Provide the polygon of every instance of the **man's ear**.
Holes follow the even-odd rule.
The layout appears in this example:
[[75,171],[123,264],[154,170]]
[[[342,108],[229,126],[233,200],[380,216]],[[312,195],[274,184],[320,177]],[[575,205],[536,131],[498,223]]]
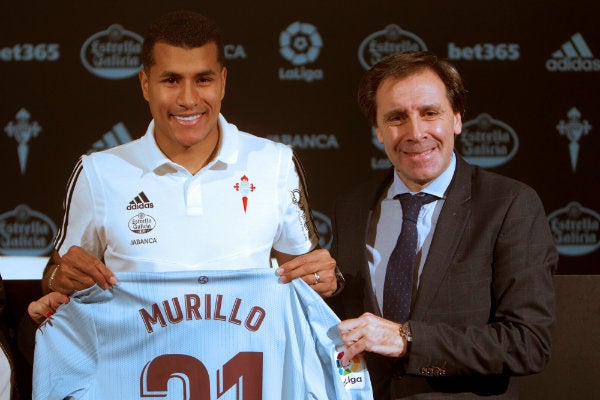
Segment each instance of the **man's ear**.
[[143,93],[143,97],[148,101],[149,97],[148,92],[148,84],[149,78],[144,69],[143,68],[139,70],[138,76],[142,92]]

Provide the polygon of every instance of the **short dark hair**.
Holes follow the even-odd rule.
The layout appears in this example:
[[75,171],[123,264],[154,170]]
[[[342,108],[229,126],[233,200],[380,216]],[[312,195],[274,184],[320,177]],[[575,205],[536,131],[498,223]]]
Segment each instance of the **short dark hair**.
[[145,69],[151,67],[155,62],[153,54],[153,50],[156,43],[161,42],[174,46],[185,48],[194,48],[201,47],[208,43],[215,43],[217,47],[217,61],[224,66],[224,58],[223,41],[221,33],[217,25],[204,15],[195,12],[182,10],[168,13],[161,16],[152,22],[145,36],[142,47],[142,62]]
[[359,84],[358,97],[359,107],[372,126],[376,126],[376,114],[377,110],[376,95],[378,89],[383,81],[388,78],[404,78],[425,70],[430,70],[439,76],[446,88],[447,97],[454,112],[464,117],[466,92],[463,80],[456,68],[448,60],[439,58],[433,53],[426,51],[417,51],[415,52],[400,52],[388,56],[376,64],[364,74]]

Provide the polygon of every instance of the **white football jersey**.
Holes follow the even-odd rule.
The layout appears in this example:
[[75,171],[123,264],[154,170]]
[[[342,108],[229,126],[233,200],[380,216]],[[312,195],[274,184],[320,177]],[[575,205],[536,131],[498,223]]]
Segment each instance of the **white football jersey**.
[[154,398],[208,400],[372,399],[371,382],[363,361],[355,358],[349,367],[339,368],[337,349],[342,343],[337,331],[338,319],[316,292],[300,279],[284,285],[271,269],[245,269],[247,270],[189,271],[161,273],[149,272],[117,272],[118,283],[107,291],[95,286],[74,294],[69,303],[62,306],[37,330],[33,380],[33,399],[131,399]]

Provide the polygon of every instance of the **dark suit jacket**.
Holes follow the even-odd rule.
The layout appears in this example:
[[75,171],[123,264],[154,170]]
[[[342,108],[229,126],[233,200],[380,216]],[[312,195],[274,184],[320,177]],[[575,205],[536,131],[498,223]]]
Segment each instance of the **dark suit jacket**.
[[[541,201],[535,192],[525,184],[469,165],[457,155],[457,167],[438,220],[410,317],[413,339],[406,358],[392,359],[368,353],[366,358],[377,399],[404,398],[419,394],[418,398],[474,398],[489,394],[494,398],[518,398],[518,391],[513,376],[536,373],[544,368],[550,355],[551,337],[555,321],[554,293],[552,276],[556,269],[558,256]],[[327,301],[341,319],[358,317],[365,312],[381,315],[372,286],[366,254],[365,239],[371,215],[393,178],[393,169],[385,175],[371,181],[336,202],[333,218],[333,241],[331,251],[347,281],[344,291]]]

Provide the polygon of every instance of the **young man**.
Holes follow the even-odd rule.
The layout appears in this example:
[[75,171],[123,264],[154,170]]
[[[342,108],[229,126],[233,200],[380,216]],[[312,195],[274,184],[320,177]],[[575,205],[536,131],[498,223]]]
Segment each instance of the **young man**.
[[[347,347],[342,363],[356,355],[365,351],[376,399],[417,398],[518,398],[514,377],[542,371],[548,360],[555,317],[552,273],[556,270],[558,257],[541,201],[533,190],[524,184],[466,164],[454,150],[455,137],[461,132],[465,93],[461,77],[452,65],[428,52],[397,53],[383,60],[366,73],[359,88],[359,104],[373,126],[394,167],[384,175],[371,181],[338,201],[335,208],[332,252],[347,281],[345,290],[329,302],[343,321],[338,328]],[[414,216],[409,217],[411,200],[426,200],[416,204]],[[412,241],[402,238],[404,231],[413,232]]]
[[146,35],[143,46],[143,68],[139,73],[141,88],[153,118],[145,135],[139,140],[102,152],[82,157],[75,168],[68,185],[64,222],[57,236],[54,255],[45,271],[42,284],[45,291],[57,291],[67,294],[97,284],[104,288],[116,283],[113,271],[165,271],[214,268],[227,269],[269,267],[272,253],[280,266],[277,270],[284,282],[300,277],[324,297],[330,296],[338,287],[335,265],[327,250],[315,249],[318,241],[307,201],[302,172],[298,162],[288,147],[240,131],[220,114],[227,78],[220,32],[212,22],[200,14],[183,11],[168,14],[158,19]]

